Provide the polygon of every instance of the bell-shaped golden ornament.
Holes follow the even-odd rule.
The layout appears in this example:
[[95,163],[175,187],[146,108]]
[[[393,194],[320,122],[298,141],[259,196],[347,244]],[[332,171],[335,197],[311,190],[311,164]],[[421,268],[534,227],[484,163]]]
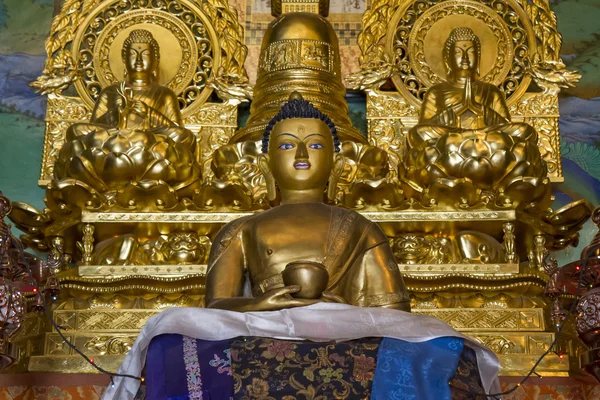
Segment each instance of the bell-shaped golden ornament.
[[[320,15],[308,12],[295,12],[283,13],[270,23],[263,38],[260,55],[257,82],[254,88],[254,98],[250,110],[250,116],[245,127],[239,130],[231,139],[231,143],[261,140],[267,123],[277,114],[292,92],[297,91],[322,112],[330,117],[335,124],[341,141],[348,140],[366,144],[366,137],[353,127],[348,114],[348,106],[345,100],[345,87],[342,81],[338,38],[332,26],[322,15],[328,15],[328,7],[320,7]],[[273,9],[283,9],[280,4]]]

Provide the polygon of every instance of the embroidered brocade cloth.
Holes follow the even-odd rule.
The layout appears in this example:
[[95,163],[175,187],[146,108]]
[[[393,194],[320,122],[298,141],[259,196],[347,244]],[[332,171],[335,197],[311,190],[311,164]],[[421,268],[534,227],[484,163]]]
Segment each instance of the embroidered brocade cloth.
[[266,338],[248,338],[247,340],[233,341],[231,346],[234,383],[234,400],[251,400],[256,399],[273,400],[340,399],[369,399],[375,371],[377,352],[382,338],[369,338],[339,343],[319,343],[303,341],[288,341]]
[[285,340],[257,337],[245,337],[219,341],[206,341],[179,335],[160,335],[152,341],[147,354],[146,364],[147,400],[319,400],[338,399],[459,400],[469,398],[461,389],[483,394],[475,352],[458,337],[443,337],[424,342],[414,343],[388,338],[366,338],[337,343]]

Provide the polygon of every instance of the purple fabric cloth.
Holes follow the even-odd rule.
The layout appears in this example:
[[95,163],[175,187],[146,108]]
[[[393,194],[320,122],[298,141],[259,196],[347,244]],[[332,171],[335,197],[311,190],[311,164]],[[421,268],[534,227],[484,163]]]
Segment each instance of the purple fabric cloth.
[[229,340],[217,341],[210,341],[198,340],[175,334],[157,336],[151,343],[148,350],[146,361],[146,400],[231,400],[233,391],[233,380],[231,374],[231,361],[229,355]]

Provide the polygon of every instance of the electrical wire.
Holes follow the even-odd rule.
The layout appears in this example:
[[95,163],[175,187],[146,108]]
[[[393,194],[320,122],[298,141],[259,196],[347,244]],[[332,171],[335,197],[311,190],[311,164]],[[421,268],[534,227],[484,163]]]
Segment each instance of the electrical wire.
[[551,353],[555,353],[554,349],[560,338],[567,322],[574,312],[581,294],[583,273],[587,266],[587,258],[583,260],[583,265],[580,266],[576,293],[575,298],[568,312],[558,330],[555,338],[548,349],[540,356],[527,375],[518,383],[510,389],[503,392],[489,394],[472,392],[455,386],[449,382],[449,387],[470,395],[475,399],[480,398],[500,400],[500,396],[507,395],[515,391],[523,385],[533,374],[540,375],[535,372],[535,370],[546,356]]
[[128,374],[121,374],[108,371],[96,364],[93,359],[89,357],[75,346],[63,333],[62,331],[66,329],[55,322],[50,312],[49,308],[42,290],[40,290],[39,285],[34,279],[29,265],[24,256],[24,250],[19,241],[17,240],[10,241],[19,248],[20,252],[21,260],[25,266],[29,279],[29,283],[34,289],[35,295],[39,297],[43,306],[45,315],[61,338],[72,350],[83,358],[98,371],[109,376],[112,384],[113,384],[113,377],[124,377],[143,381],[143,378]]

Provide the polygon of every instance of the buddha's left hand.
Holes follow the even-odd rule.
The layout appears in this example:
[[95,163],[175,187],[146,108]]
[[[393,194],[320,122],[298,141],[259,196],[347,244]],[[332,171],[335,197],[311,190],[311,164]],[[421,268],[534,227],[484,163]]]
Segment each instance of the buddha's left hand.
[[342,297],[331,292],[326,291],[322,293],[322,295],[321,299],[325,302],[331,302],[344,304],[348,304],[348,302]]
[[137,100],[132,104],[132,109],[138,114],[143,117],[147,117],[148,116],[149,108],[147,104],[142,101]]

